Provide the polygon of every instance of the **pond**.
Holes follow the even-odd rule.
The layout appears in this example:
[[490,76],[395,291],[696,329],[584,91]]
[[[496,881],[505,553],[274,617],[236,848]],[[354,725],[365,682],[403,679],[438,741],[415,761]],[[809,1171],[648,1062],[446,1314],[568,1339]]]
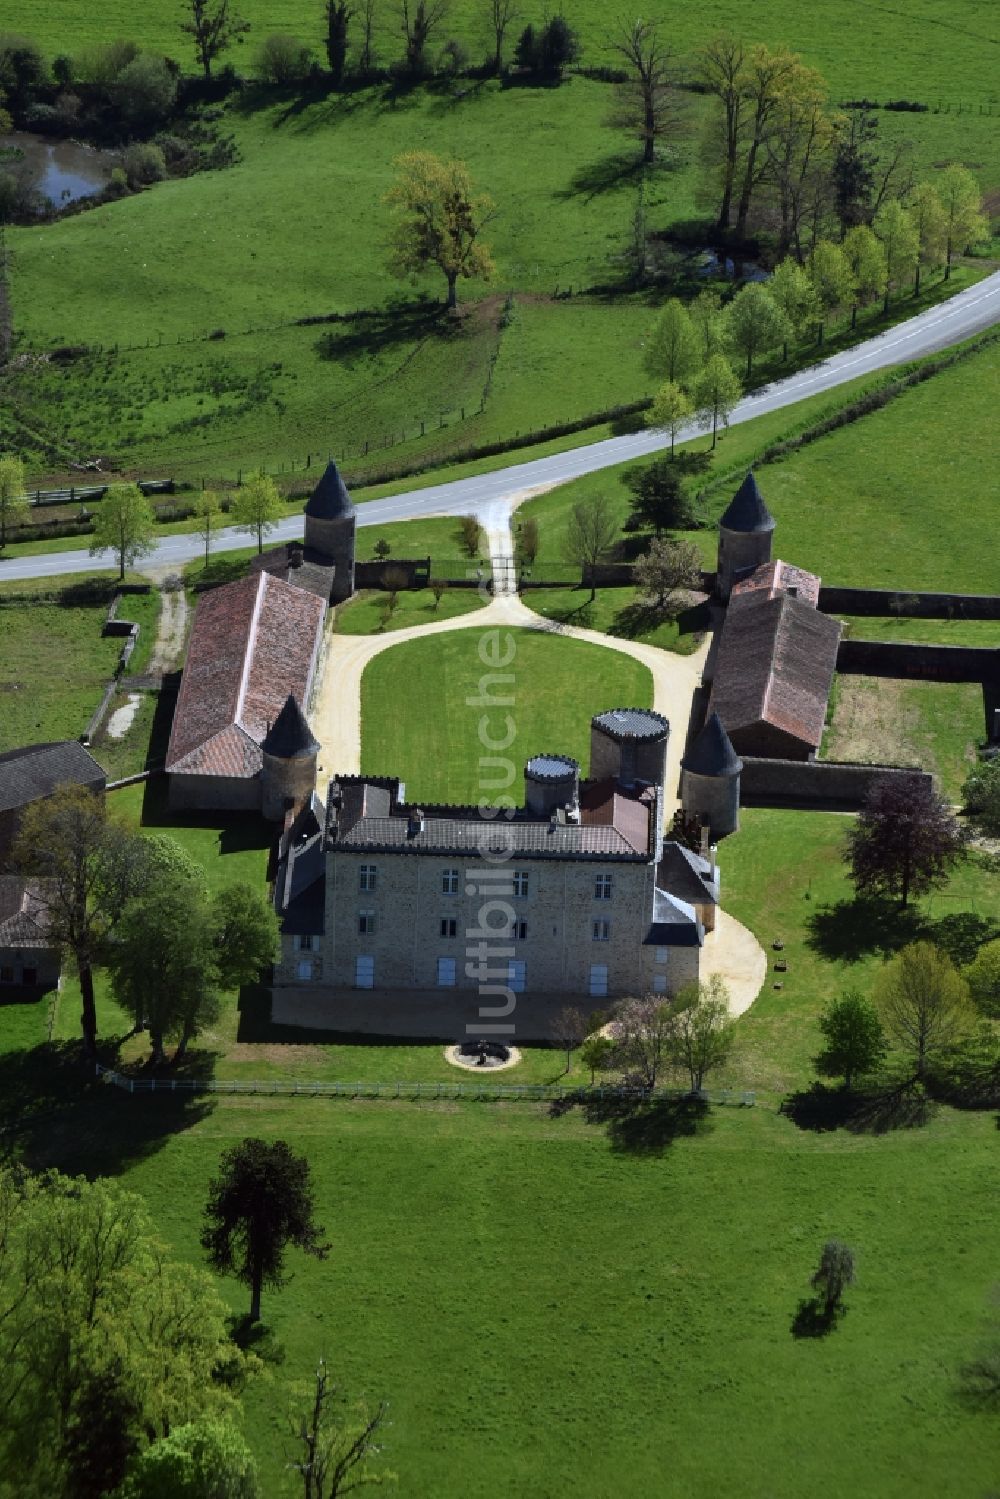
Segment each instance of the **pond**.
[[73,141],[51,139],[22,132],[15,132],[0,139],[0,169],[25,178],[31,189],[57,210],[76,200],[102,192],[118,159],[114,153],[98,150]]
[[732,258],[715,249],[707,248],[698,255],[697,272],[700,276],[722,277],[726,279],[739,282],[768,280],[770,273],[755,260]]

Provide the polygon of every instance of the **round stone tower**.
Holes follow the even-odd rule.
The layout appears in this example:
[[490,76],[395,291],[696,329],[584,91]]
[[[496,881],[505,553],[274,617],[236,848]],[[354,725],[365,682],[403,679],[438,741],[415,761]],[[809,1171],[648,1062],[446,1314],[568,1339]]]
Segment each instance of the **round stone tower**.
[[684,812],[699,819],[708,828],[711,843],[737,831],[739,826],[740,776],[743,766],[717,713],[713,712],[681,763],[681,801]]
[[578,811],[580,767],[578,762],[570,757],[552,754],[541,754],[531,758],[524,767],[526,809],[534,816],[548,818],[561,809],[571,808]]
[[304,509],[305,523],[304,537],[306,552],[318,554],[318,559],[334,565],[335,571],[330,601],[337,604],[350,597],[354,590],[356,514],[351,499],[335,462],[331,460]]
[[775,520],[767,508],[752,472],[748,473],[720,520],[716,592],[723,601],[728,601],[734,583],[757,567],[770,561]]
[[263,762],[262,773],[262,814],[267,820],[282,821],[289,807],[301,807],[315,790],[317,773],[317,757],[320,746],[313,736],[304,713],[297,699],[290,694],[262,743]]
[[663,716],[649,709],[615,708],[595,716],[591,725],[591,779],[598,780],[610,777],[629,787],[641,782],[664,787],[669,724]]

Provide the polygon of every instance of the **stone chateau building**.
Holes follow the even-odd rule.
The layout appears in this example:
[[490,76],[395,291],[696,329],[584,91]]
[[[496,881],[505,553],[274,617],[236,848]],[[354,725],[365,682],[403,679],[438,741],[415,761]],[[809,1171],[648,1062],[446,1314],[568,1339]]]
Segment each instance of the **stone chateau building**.
[[310,798],[283,835],[274,894],[282,926],[281,956],[274,972],[272,1019],[281,1024],[336,1027],[338,991],[350,989],[419,992],[478,991],[490,1006],[525,995],[589,996],[594,1000],[648,992],[669,993],[698,976],[704,936],[714,925],[720,883],[715,862],[663,838],[664,780],[669,725],[658,713],[622,707],[592,719],[590,779],[581,780],[578,762],[561,754],[538,754],[525,765],[525,803],[508,819],[485,819],[476,807],[410,804],[398,779],[344,776],[329,783],[326,807],[317,796]]

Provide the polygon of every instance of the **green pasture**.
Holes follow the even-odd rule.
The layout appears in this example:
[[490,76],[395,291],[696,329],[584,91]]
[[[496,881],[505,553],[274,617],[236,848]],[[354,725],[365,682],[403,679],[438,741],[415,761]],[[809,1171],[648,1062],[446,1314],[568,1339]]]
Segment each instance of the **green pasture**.
[[[437,638],[410,641],[382,653],[367,666],[362,681],[362,772],[397,775],[406,782],[408,796],[431,802],[475,803],[508,788],[517,801],[523,764],[532,755],[543,751],[567,753],[588,766],[591,716],[614,705],[650,706],[653,681],[646,667],[619,652],[542,633],[494,628],[485,633],[467,629]],[[488,735],[495,740],[508,736],[507,714],[514,724],[514,738],[501,754],[483,749],[478,740],[480,718],[486,717]],[[513,780],[500,787],[496,759],[510,762]],[[479,757],[493,757],[480,781]],[[510,660],[500,668],[490,663]]]

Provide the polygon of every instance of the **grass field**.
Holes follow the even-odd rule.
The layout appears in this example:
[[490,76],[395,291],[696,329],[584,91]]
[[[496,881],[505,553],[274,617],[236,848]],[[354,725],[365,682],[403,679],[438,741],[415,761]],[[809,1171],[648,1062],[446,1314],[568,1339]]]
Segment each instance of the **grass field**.
[[430,588],[399,591],[395,611],[389,611],[389,594],[375,590],[363,590],[336,611],[335,630],[343,634],[377,634],[434,623],[465,614],[483,607],[483,602],[476,589],[448,589],[437,602]]
[[651,644],[684,655],[692,654],[701,644],[707,621],[706,611],[696,609],[686,611],[674,619],[666,619],[647,607],[643,596],[633,587],[596,589],[596,598],[591,602],[589,588],[529,589],[521,596],[527,606],[544,617],[559,623],[595,630],[614,636]]
[[514,768],[510,794],[517,800],[521,793],[520,770],[527,757],[543,751],[570,754],[588,768],[591,715],[616,705],[650,706],[653,682],[647,669],[636,661],[600,647],[521,630],[499,632],[495,648],[501,659],[514,647],[511,660],[489,690],[497,700],[513,698],[513,704],[486,708],[466,702],[481,695],[480,681],[491,669],[480,660],[478,632],[469,630],[438,638],[411,641],[379,655],[368,665],[362,680],[362,772],[398,775],[406,782],[408,798],[437,802],[477,803],[498,777],[497,756],[479,772],[478,722],[486,713],[493,738],[507,736],[504,720],[509,711],[516,734],[501,758]]

